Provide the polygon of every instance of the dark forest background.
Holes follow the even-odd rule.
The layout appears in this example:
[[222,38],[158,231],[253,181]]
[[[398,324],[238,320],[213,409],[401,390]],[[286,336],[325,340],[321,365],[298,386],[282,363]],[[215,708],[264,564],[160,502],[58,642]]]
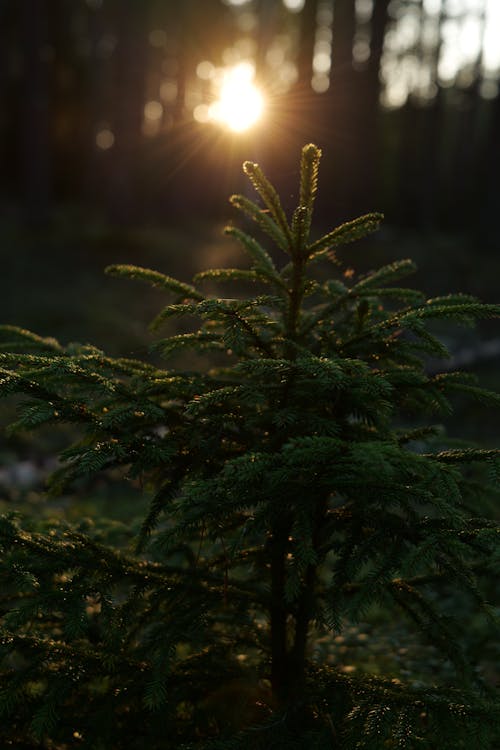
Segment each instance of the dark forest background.
[[[1,189],[4,206],[21,207],[25,218],[33,222],[47,219],[56,204],[67,202],[93,205],[118,221],[166,220],[194,210],[207,214],[218,208],[234,184],[234,171],[249,152],[264,160],[269,170],[285,181],[295,153],[305,139],[317,141],[326,152],[323,180],[332,184],[331,204],[338,213],[349,214],[382,204],[392,223],[405,226],[448,227],[480,231],[485,238],[496,234],[495,202],[500,161],[500,106],[497,72],[485,58],[484,39],[500,35],[495,12],[489,13],[487,0],[356,0],[225,0],[4,0],[0,5]],[[240,59],[252,59],[269,103],[265,121],[247,136],[231,136],[192,117],[198,104],[210,98],[209,84],[199,76],[202,61],[218,66]]]
[[[102,278],[102,269],[109,262],[124,261],[154,265],[181,276],[231,255],[220,235],[221,224],[231,216],[227,196],[244,188],[240,164],[246,157],[261,162],[280,190],[294,202],[298,150],[308,140],[324,149],[317,220],[324,228],[368,210],[383,210],[387,223],[370,253],[416,258],[430,294],[459,288],[495,302],[499,244],[500,100],[498,85],[500,18],[497,0],[62,0],[0,0],[0,232],[3,273],[0,282],[0,319],[66,338],[81,337],[133,351],[154,301],[116,290],[116,283]],[[209,72],[244,60],[252,61],[267,102],[265,117],[246,133],[230,133],[202,116],[214,95]],[[123,322],[125,309],[138,319],[138,323]],[[371,263],[361,246],[359,264]]]

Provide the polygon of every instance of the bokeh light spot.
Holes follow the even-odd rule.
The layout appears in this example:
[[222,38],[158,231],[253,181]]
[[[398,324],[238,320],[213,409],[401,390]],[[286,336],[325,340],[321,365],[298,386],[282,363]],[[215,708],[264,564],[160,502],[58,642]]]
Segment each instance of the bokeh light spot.
[[300,12],[303,8],[305,4],[305,0],[283,0],[283,4],[286,8],[292,12]]
[[108,128],[103,128],[98,131],[95,138],[96,146],[101,150],[106,150],[110,149],[114,145],[115,139],[113,132]]
[[209,60],[204,60],[198,64],[196,69],[196,73],[199,78],[203,80],[209,80],[213,77],[215,70],[214,66]]
[[162,118],[163,112],[163,106],[160,101],[155,100],[151,100],[146,103],[144,110],[144,116],[146,120],[156,121]]

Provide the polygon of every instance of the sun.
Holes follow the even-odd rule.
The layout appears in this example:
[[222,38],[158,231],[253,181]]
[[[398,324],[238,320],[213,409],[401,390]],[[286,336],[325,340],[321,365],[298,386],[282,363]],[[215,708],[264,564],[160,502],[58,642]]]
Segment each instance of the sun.
[[262,94],[253,82],[255,71],[253,65],[247,62],[242,62],[224,71],[219,86],[218,99],[209,106],[209,119],[222,125],[235,132],[243,132],[255,125],[262,115],[264,110],[264,100]]

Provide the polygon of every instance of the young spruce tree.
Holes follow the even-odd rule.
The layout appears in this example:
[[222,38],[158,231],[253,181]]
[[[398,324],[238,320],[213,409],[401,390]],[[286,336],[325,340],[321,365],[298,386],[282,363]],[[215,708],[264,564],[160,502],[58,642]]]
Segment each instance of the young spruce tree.
[[[65,450],[47,491],[66,494],[98,474],[134,480],[150,503],[133,548],[114,545],[101,518],[93,526],[62,524],[43,530],[13,514],[1,518],[1,747],[111,750],[360,749],[499,748],[500,717],[494,693],[469,662],[461,625],[441,600],[442,593],[457,590],[490,616],[477,576],[499,566],[498,526],[478,515],[483,490],[477,477],[498,481],[499,451],[446,446],[421,416],[450,411],[449,397],[458,391],[498,407],[500,396],[480,388],[469,374],[428,374],[425,358],[448,356],[444,346],[428,329],[429,320],[469,321],[500,314],[500,308],[460,294],[426,300],[418,291],[393,285],[415,269],[406,259],[352,280],[342,272],[334,250],[376,230],[383,216],[373,213],[343,224],[319,239],[309,238],[321,151],[311,143],[302,149],[299,203],[289,222],[276,192],[257,164],[246,162],[243,168],[261,199],[259,205],[240,195],[230,199],[276,246],[272,256],[254,236],[234,227],[227,229],[251,258],[251,269],[219,269],[199,273],[192,286],[150,269],[113,265],[107,272],[161,287],[171,299],[152,324],[155,330],[172,317],[200,320],[199,330],[158,340],[154,348],[168,360],[177,351],[219,352],[205,371],[167,370],[139,360],[109,357],[93,346],[67,345],[7,325],[2,330],[0,393],[23,395],[16,430],[69,421],[79,427],[79,440]],[[333,639],[366,614],[376,602],[389,619],[407,620],[456,670],[448,683],[425,684],[343,670],[313,658],[314,638]],[[243,298],[207,296],[205,283],[254,281],[260,293]],[[330,262],[332,276],[325,281],[318,272],[318,261]]]

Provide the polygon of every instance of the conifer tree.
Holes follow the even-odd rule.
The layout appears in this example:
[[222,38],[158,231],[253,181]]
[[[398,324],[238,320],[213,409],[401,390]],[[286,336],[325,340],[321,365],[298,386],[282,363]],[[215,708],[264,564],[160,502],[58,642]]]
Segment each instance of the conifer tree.
[[[498,407],[500,396],[481,388],[469,373],[428,373],[426,358],[449,354],[428,324],[434,320],[468,322],[500,315],[500,308],[460,293],[427,300],[418,290],[395,285],[415,270],[411,260],[397,261],[360,277],[345,275],[337,249],[376,230],[383,216],[373,212],[337,227],[318,239],[310,237],[321,150],[309,143],[301,152],[299,203],[289,221],[277,193],[257,164],[245,162],[244,169],[259,197],[258,204],[239,194],[230,201],[257,226],[257,236],[232,226],[227,231],[250,257],[250,268],[205,270],[190,285],[153,270],[123,264],[108,268],[109,274],[145,282],[164,290],[167,300],[152,326],[159,331],[171,318],[188,320],[187,332],[159,338],[153,347],[168,364],[110,357],[93,346],[61,343],[12,326],[1,328],[1,395],[20,394],[19,417],[10,430],[27,430],[58,423],[74,423],[79,437],[62,453],[60,467],[49,480],[48,496],[86,490],[97,475],[139,486],[137,504],[148,507],[132,544],[117,541],[105,519],[40,527],[33,519],[7,515],[0,521],[1,639],[0,733],[3,747],[90,748],[101,750],[281,749],[494,748],[500,744],[499,710],[494,689],[481,679],[468,655],[463,612],[449,612],[441,598],[446,592],[461,591],[467,604],[495,618],[482,590],[483,577],[499,569],[498,525],[482,513],[484,493],[498,482],[499,451],[448,443],[431,418],[450,411],[455,392]],[[314,638],[335,639],[377,604],[389,619],[399,618],[437,648],[452,670],[450,678],[422,683],[347,671],[314,658]],[[214,297],[206,288],[232,281],[255,283],[256,294]],[[171,364],[176,353],[190,350],[207,356],[207,368],[180,369]]]

